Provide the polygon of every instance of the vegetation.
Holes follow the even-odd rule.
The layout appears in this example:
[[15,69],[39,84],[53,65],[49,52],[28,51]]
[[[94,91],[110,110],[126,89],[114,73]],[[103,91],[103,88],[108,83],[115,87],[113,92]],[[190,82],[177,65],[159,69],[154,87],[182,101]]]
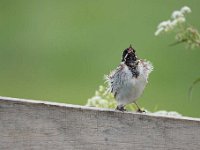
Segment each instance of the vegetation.
[[[171,16],[171,19],[162,22],[158,25],[157,30],[155,33],[155,36],[157,36],[163,33],[174,32],[175,34],[175,38],[176,42],[170,45],[172,46],[182,43],[186,43],[186,47],[189,48],[200,48],[200,34],[198,30],[194,27],[188,23],[186,21],[186,14],[191,13],[191,9],[187,6],[185,6],[178,10],[174,11]],[[191,97],[192,90],[195,85],[200,82],[200,77],[195,80],[194,80],[192,84],[189,88],[189,100]]]

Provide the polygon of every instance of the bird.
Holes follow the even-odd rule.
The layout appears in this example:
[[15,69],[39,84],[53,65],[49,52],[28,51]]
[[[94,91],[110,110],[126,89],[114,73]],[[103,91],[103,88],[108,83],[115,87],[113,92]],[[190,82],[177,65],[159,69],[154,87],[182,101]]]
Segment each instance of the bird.
[[136,54],[136,50],[130,45],[129,47],[124,50],[123,50],[121,62],[118,67],[114,70],[110,72],[111,73],[105,76],[105,78],[107,83],[107,91],[112,93],[113,94],[116,101],[117,101],[117,105],[116,110],[122,111],[122,112],[126,111],[125,106],[128,104],[134,103],[135,104],[137,108],[137,112],[144,112],[138,105],[136,102],[138,99],[142,94],[148,82],[148,79],[149,75],[153,70],[153,66],[151,62],[144,59],[139,59]]

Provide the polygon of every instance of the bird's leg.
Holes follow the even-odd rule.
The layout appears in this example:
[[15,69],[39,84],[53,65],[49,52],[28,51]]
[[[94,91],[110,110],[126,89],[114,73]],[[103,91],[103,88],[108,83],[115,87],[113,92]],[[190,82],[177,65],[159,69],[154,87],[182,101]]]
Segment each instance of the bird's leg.
[[140,108],[135,101],[134,103],[137,107],[137,112],[143,113],[144,112],[146,111],[140,109]]
[[115,110],[118,110],[123,112],[126,111],[126,110],[123,105],[118,105]]

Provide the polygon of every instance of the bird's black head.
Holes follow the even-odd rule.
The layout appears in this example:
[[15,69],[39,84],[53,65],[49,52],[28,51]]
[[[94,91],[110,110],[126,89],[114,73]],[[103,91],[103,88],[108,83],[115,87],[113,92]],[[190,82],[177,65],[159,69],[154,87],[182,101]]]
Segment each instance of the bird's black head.
[[137,57],[135,53],[135,51],[130,44],[130,47],[124,50],[122,56],[122,62],[123,62],[128,66],[134,66],[135,62],[137,61]]

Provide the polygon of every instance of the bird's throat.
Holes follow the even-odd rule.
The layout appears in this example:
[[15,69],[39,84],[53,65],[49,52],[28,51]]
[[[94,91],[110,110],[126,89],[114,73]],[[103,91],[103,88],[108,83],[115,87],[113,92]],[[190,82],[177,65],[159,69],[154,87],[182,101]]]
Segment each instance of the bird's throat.
[[132,74],[133,77],[137,78],[139,75],[139,73],[137,65],[129,66],[127,65]]

